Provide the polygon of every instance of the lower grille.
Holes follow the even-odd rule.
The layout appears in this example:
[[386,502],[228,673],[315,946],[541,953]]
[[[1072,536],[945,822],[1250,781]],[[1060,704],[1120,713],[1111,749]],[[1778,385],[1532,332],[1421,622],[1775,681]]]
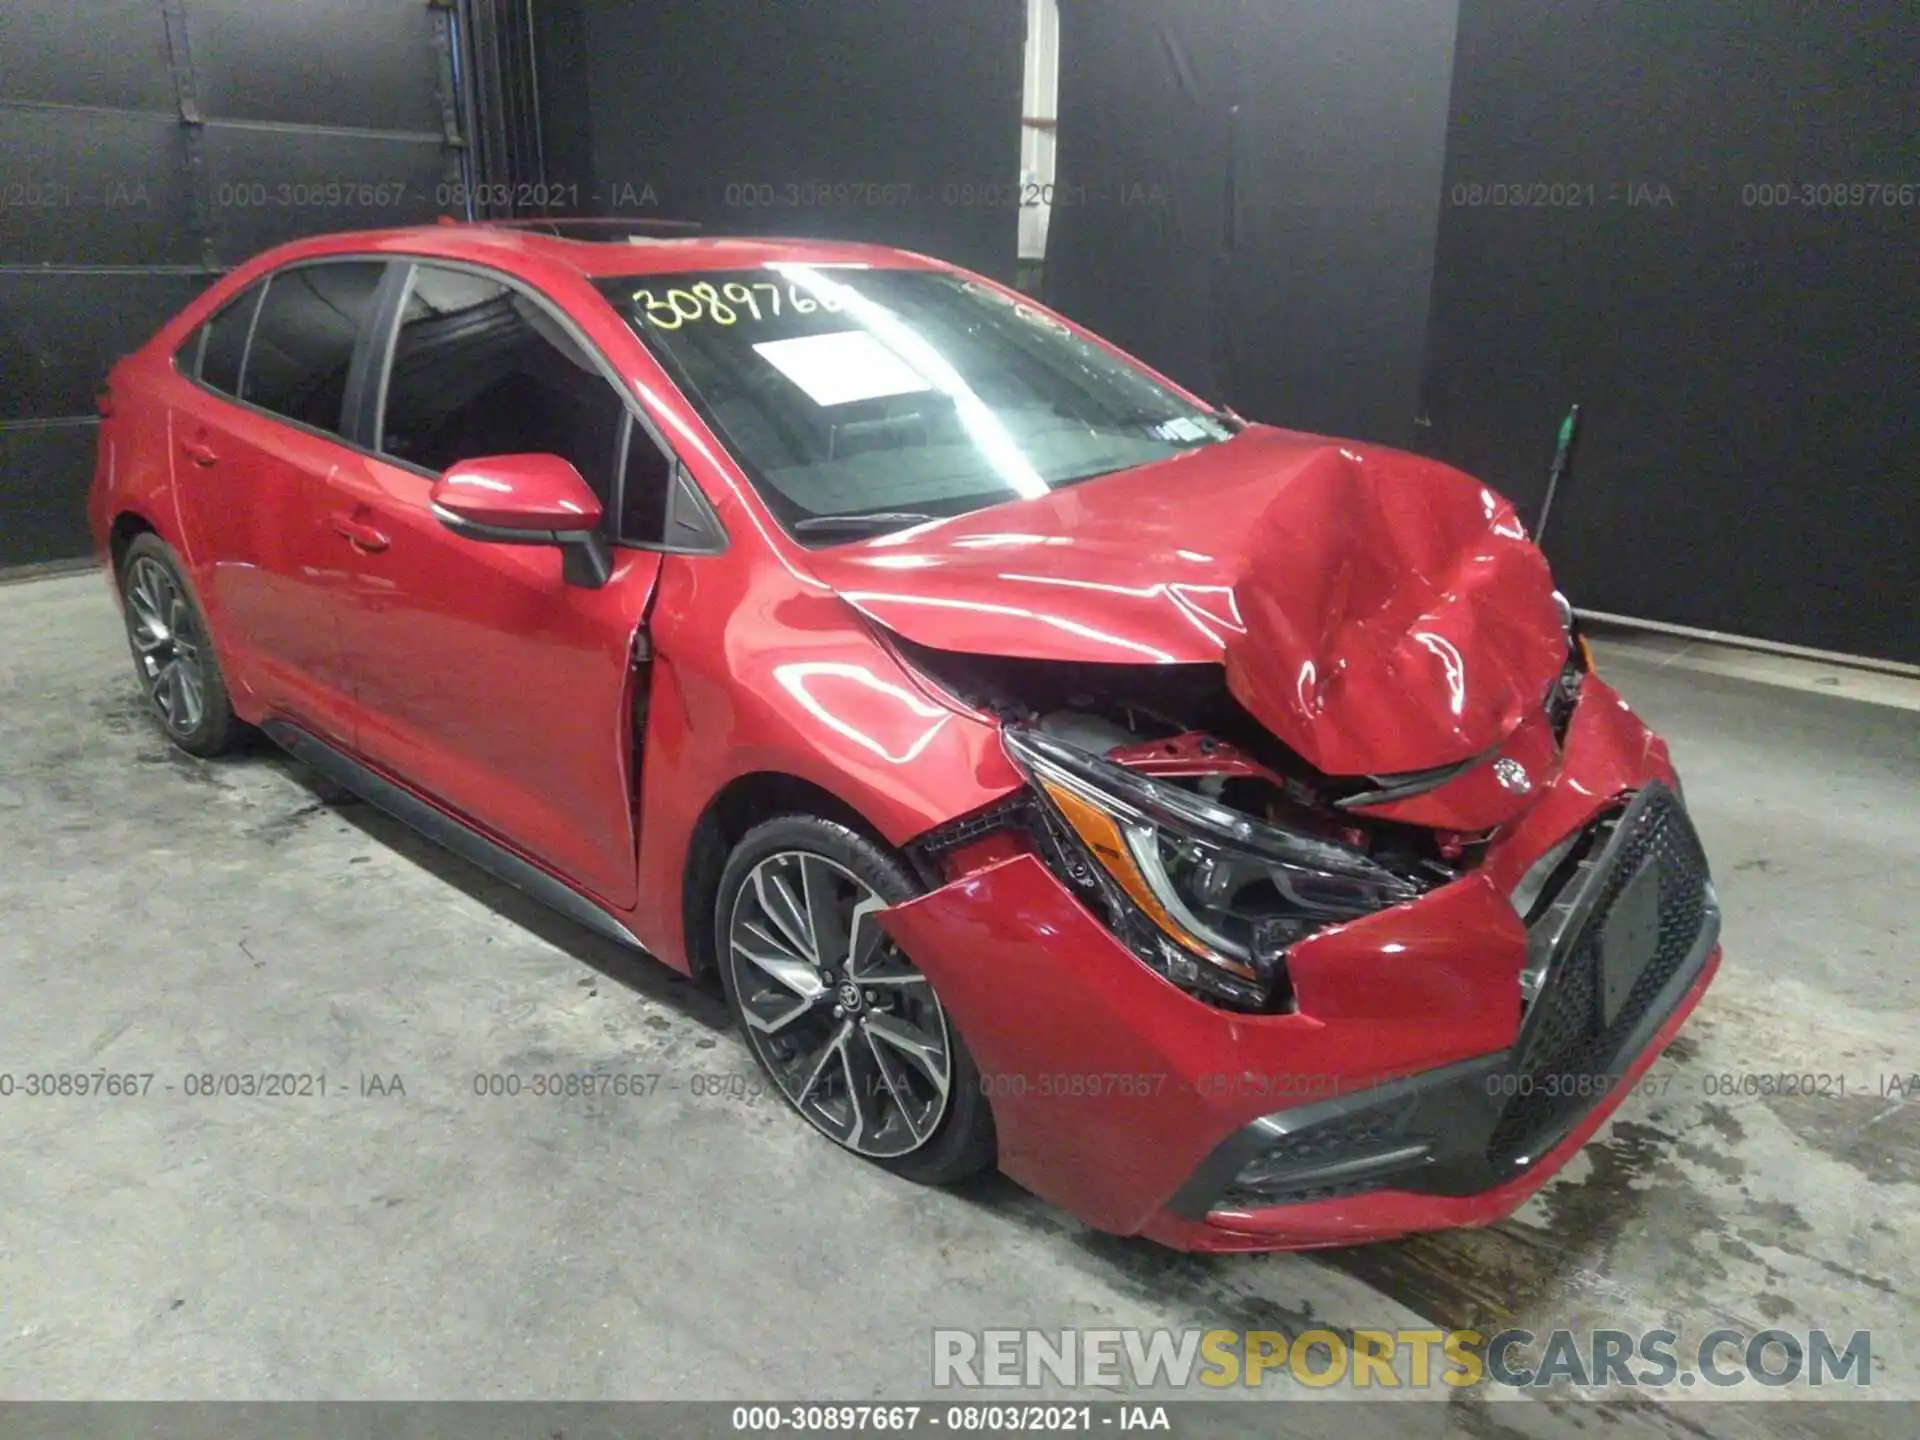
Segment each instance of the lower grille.
[[1374,1173],[1343,1180],[1330,1177],[1351,1163],[1363,1166],[1372,1158],[1408,1144],[1398,1127],[1405,1114],[1398,1108],[1375,1108],[1351,1111],[1305,1127],[1277,1141],[1237,1175],[1233,1185],[1222,1198],[1222,1204],[1249,1208],[1332,1198],[1368,1192],[1385,1184],[1384,1176]]
[[1215,1208],[1224,1211],[1240,1209],[1250,1210],[1355,1197],[1380,1190],[1390,1184],[1390,1177],[1376,1177],[1327,1185],[1271,1188],[1236,1187],[1229,1190],[1221,1197]]
[[1610,830],[1592,869],[1575,877],[1580,889],[1550,957],[1540,991],[1529,1009],[1515,1053],[1512,1097],[1501,1112],[1489,1140],[1488,1157],[1497,1169],[1509,1169],[1569,1129],[1570,1118],[1592,1107],[1607,1092],[1626,1043],[1695,947],[1711,905],[1710,874],[1699,840],[1678,798],[1656,783],[1639,793],[1625,811],[1600,823]]

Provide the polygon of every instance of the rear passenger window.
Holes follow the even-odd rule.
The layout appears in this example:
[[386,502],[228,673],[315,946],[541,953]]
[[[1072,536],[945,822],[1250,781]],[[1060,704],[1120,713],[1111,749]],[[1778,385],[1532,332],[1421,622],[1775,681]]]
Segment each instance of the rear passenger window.
[[238,394],[241,367],[248,336],[264,285],[257,283],[223,308],[201,328],[182,355],[183,368],[195,343],[201,344],[197,374],[202,383],[229,395]]
[[376,292],[386,266],[380,261],[349,261],[298,266],[276,272],[269,279],[247,351],[239,398],[305,424],[336,433],[340,430],[348,373],[358,336],[371,324]]

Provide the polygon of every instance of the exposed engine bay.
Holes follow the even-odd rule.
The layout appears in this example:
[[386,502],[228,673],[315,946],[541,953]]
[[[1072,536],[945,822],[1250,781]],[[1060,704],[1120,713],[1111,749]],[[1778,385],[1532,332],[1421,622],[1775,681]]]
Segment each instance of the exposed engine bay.
[[1378,788],[1378,777],[1328,777],[1314,770],[1261,727],[1231,696],[1219,665],[1117,665],[1073,664],[932,650],[891,637],[919,671],[961,700],[1009,725],[1027,725],[1118,765],[1182,786],[1254,819],[1295,828],[1328,842],[1348,847],[1426,887],[1452,878],[1473,864],[1475,843],[1487,837],[1442,834],[1421,827],[1364,819],[1339,807]]
[[[1476,865],[1490,836],[1448,832],[1366,816],[1344,807],[1380,792],[1383,777],[1332,777],[1319,773],[1260,726],[1232,697],[1220,666],[1079,664],[933,650],[891,637],[911,666],[954,697],[1001,722],[1009,752],[1035,783],[1032,828],[1056,867],[1107,913],[1117,932],[1156,969],[1204,998],[1236,1008],[1272,1009],[1287,1003],[1283,956],[1289,946],[1323,929],[1417,897]],[[1457,767],[1399,782],[1439,783]]]

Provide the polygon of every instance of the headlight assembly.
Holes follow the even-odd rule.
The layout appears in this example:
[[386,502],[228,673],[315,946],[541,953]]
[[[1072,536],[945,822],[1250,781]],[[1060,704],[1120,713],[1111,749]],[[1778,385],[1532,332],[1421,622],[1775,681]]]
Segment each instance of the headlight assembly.
[[1122,936],[1148,964],[1171,980],[1238,1006],[1261,1007],[1271,998],[1287,947],[1324,927],[1362,917],[1422,894],[1426,886],[1391,870],[1348,846],[1254,818],[1176,784],[1142,775],[1032,728],[1010,727],[1003,733],[1009,753],[1100,870],[1093,882],[1111,897],[1114,888],[1152,924]]
[[1553,600],[1568,642],[1570,658],[1576,668],[1583,673],[1591,673],[1594,669],[1593,656],[1588,642],[1579,625],[1574,608],[1564,593],[1556,589],[1553,593]]

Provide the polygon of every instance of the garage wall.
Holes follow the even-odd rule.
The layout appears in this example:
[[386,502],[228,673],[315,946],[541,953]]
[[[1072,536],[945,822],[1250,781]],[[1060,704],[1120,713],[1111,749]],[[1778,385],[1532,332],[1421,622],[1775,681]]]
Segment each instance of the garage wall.
[[1014,278],[1018,230],[1024,0],[832,0],[776,5],[763,0],[655,0],[642,6],[556,0],[536,7],[545,185],[535,195],[562,212],[695,221],[714,233],[788,234],[881,242],[929,252],[1005,280]]
[[1262,420],[1424,449],[1463,466],[1537,511],[1560,418],[1578,401],[1585,418],[1574,476],[1557,497],[1547,546],[1569,590],[1587,609],[1860,655],[1920,661],[1920,234],[1920,122],[1912,105],[1920,48],[1911,0],[1867,0],[1852,6],[1729,7],[1711,0],[1572,6],[1513,1],[1061,0],[1060,152],[1043,287],[1048,299],[1204,393]]
[[1729,6],[1714,0],[1575,6],[1520,0],[1463,0],[1427,382],[1432,449],[1533,506],[1543,490],[1556,422],[1572,401],[1585,407],[1576,472],[1554,501],[1546,548],[1575,603],[1601,611],[1856,654],[1920,662],[1920,112],[1915,109],[1920,30],[1912,0],[1860,0],[1849,5]]
[[0,406],[0,567],[84,555],[83,498],[92,471],[95,394],[109,366],[225,269],[268,246],[304,234],[426,219],[461,199],[449,78],[448,15],[420,0],[302,0],[294,5],[222,0],[9,0],[0,15]]
[[1441,188],[1456,10],[1449,0],[1062,0],[1059,157],[1045,271],[1048,301],[1140,354],[1191,387],[1260,420],[1405,445],[1414,438]]

